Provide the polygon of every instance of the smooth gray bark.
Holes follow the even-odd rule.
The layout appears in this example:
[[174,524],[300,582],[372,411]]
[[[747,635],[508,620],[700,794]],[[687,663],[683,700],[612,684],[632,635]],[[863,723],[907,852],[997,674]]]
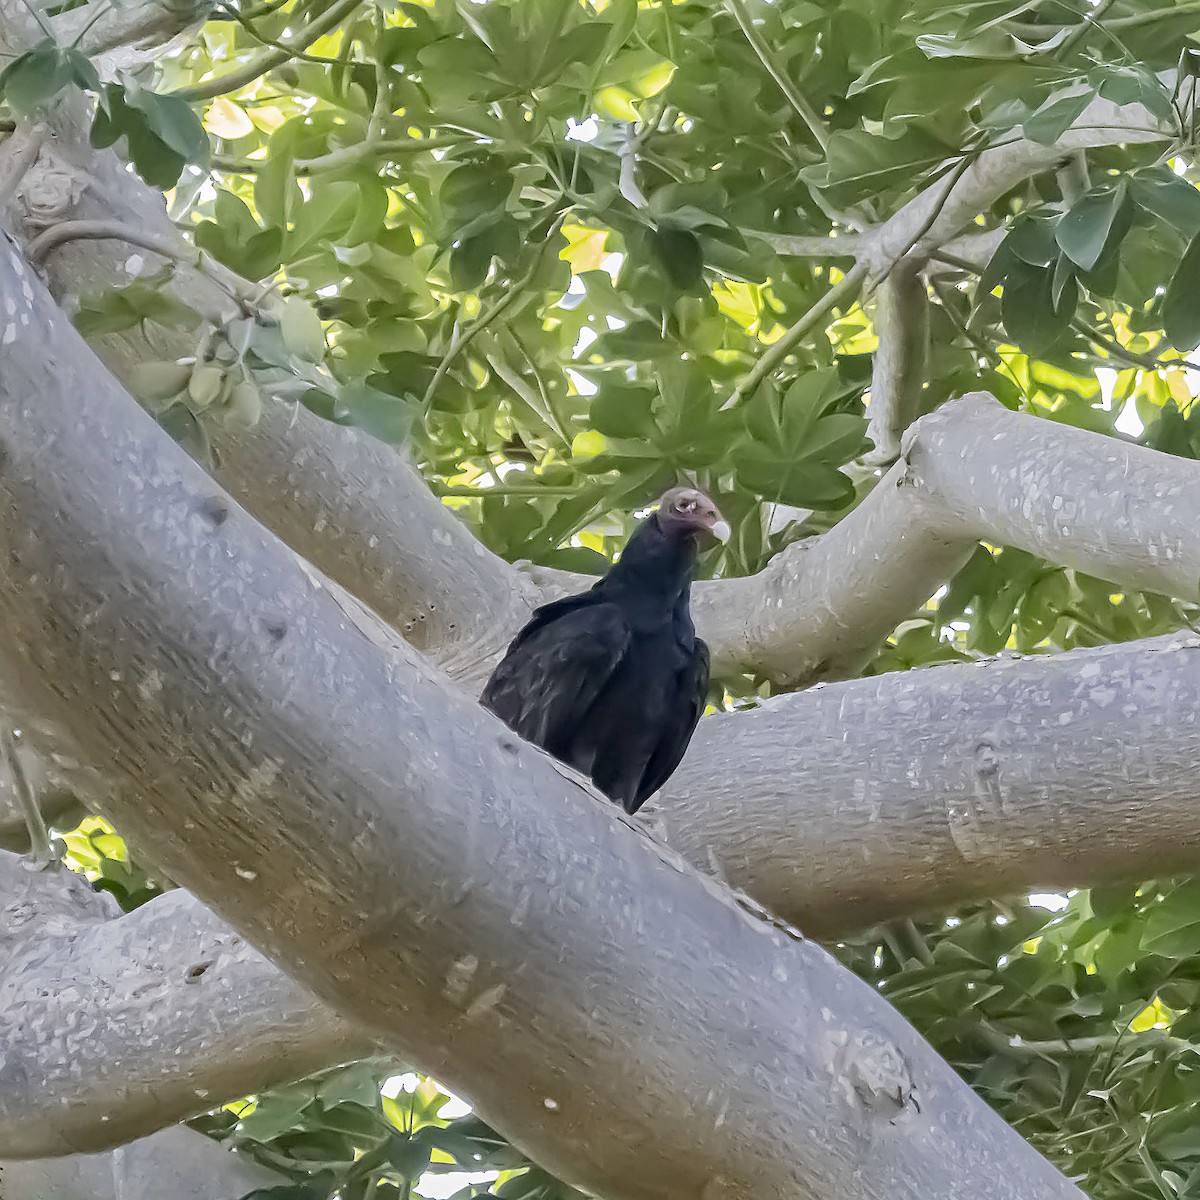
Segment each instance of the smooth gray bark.
[[439,1077],[553,1172],[608,1197],[894,1197],[1063,1198],[1080,1194],[1004,1124],[879,996],[819,950],[744,907],[625,821],[617,811],[398,649],[380,650],[288,550],[220,492],[99,367],[13,248],[0,249],[0,304],[9,315],[0,365],[0,590],[0,676],[17,711],[39,714],[111,787],[107,808],[170,874],[341,1011],[369,1025],[417,1067]]
[[96,1150],[118,1145],[233,1099],[374,1052],[373,1039],[282,973],[186,892],[175,890],[116,920],[113,905],[66,922],[51,919],[78,890],[69,885],[79,877],[49,871],[31,875],[13,855],[0,855],[0,884],[5,902],[0,985],[0,1158],[24,1158]]
[[1148,641],[1041,657],[939,667],[829,685],[770,701],[756,711],[707,718],[675,778],[649,810],[674,848],[735,884],[812,935],[831,937],[878,922],[980,899],[1058,887],[1082,887],[1194,870],[1200,862],[1200,820],[1195,765],[1200,758],[1200,636],[1188,631]]
[[286,1182],[282,1177],[223,1148],[209,1138],[185,1128],[171,1128],[104,1154],[71,1156],[58,1159],[0,1162],[0,1200],[132,1200],[141,1196],[149,1200],[238,1200],[255,1188],[273,1187]]
[[[1200,813],[1194,776],[1200,733],[1178,715],[1200,711],[1200,636],[1190,633],[1048,657],[933,668],[814,688],[743,713],[707,718],[666,794],[645,809],[649,824],[699,869],[711,871],[813,935],[831,938],[876,922],[976,899],[1053,887],[1080,887],[1193,869],[1200,860]],[[56,947],[43,952],[49,965],[20,972],[0,983],[0,1043],[25,1074],[0,1071],[0,1153],[50,1154],[117,1143],[261,1086],[368,1050],[354,1032],[250,950],[191,898],[178,891],[114,922],[89,926],[60,961]],[[220,991],[220,1028],[204,1025],[212,992],[187,983],[188,968],[229,944],[206,976]],[[45,1058],[71,1014],[92,1035],[59,1063]],[[39,1022],[39,1008],[64,979],[71,991]],[[162,1044],[178,1047],[176,1063],[159,1062]],[[149,1010],[142,990],[148,981],[158,1002]],[[142,1088],[153,1088],[155,1107],[141,1101]]]

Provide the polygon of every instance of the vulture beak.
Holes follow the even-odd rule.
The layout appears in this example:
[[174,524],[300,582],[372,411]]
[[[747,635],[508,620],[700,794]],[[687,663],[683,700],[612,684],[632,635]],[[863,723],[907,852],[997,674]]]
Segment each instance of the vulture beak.
[[727,543],[731,535],[731,528],[728,522],[722,518],[718,518],[710,527],[710,533],[722,543]]

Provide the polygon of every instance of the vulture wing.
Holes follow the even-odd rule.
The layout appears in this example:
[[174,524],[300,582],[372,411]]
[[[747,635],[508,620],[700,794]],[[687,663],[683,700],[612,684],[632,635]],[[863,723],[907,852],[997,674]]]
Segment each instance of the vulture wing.
[[631,814],[637,811],[653,793],[661,787],[677,768],[689,744],[704,709],[710,674],[710,652],[705,642],[696,637],[694,654],[687,668],[680,674],[677,703],[664,715],[664,722],[659,741],[645,768],[632,805],[625,806]]
[[558,601],[539,608],[511,646],[485,687],[480,701],[520,736],[586,773],[591,765],[573,762],[571,747],[593,704],[620,665],[629,648],[632,634],[620,609],[591,593]]

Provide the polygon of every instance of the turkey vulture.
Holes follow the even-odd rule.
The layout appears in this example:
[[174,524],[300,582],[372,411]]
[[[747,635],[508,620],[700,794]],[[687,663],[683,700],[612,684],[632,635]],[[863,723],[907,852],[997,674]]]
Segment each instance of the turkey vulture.
[[618,562],[589,591],[539,607],[513,641],[485,687],[480,701],[519,735],[590,778],[601,791],[632,815],[669,778],[679,764],[703,710],[709,675],[709,650],[696,635],[689,608],[692,574],[702,536],[728,540],[730,529],[711,500],[693,488],[675,488],[663,495],[658,509],[637,526]]

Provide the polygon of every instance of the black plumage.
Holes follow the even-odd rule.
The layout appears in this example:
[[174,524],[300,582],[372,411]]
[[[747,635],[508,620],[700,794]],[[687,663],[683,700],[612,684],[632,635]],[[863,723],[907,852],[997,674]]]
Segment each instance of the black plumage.
[[618,562],[589,591],[539,607],[512,643],[484,689],[480,701],[519,735],[590,778],[600,790],[632,814],[665,783],[680,763],[704,707],[709,677],[709,651],[695,632],[689,606],[692,577],[701,539],[710,536],[728,538],[729,528],[711,501],[693,488],[672,489],[632,534]]

